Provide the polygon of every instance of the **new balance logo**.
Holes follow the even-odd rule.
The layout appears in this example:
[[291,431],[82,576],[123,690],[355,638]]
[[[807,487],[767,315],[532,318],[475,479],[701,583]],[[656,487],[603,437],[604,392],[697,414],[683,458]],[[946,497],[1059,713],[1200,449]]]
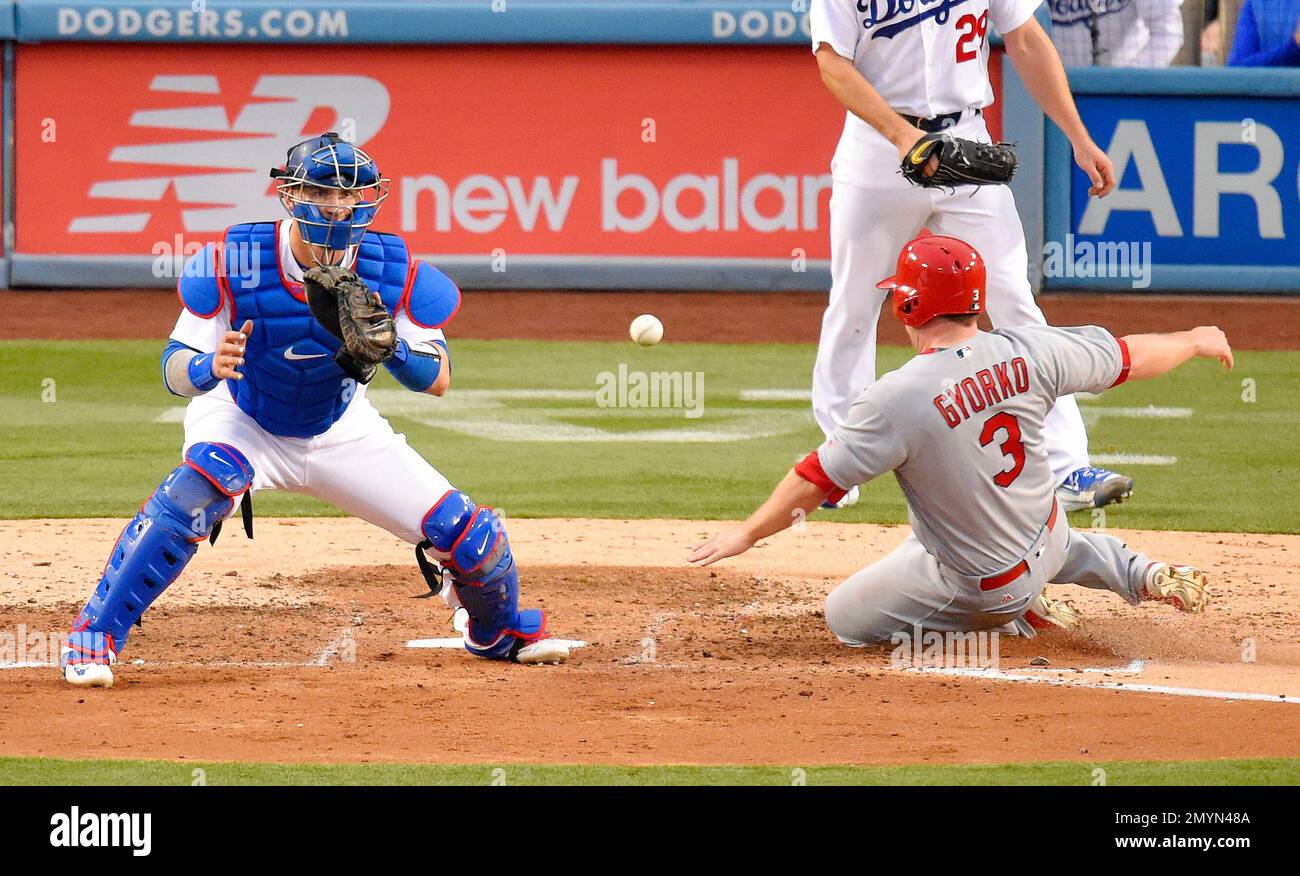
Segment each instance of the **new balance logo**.
[[[245,104],[228,113],[231,95],[223,93],[218,75],[155,75],[150,85],[150,92],[193,95],[193,106],[136,110],[128,122],[135,129],[156,130],[158,142],[113,147],[107,159],[115,164],[152,166],[153,173],[145,177],[121,179],[119,170],[106,171],[105,176],[117,177],[92,184],[88,195],[95,199],[158,203],[158,207],[148,211],[100,213],[73,218],[67,230],[72,233],[138,234],[146,230],[155,212],[179,209],[184,232],[217,232],[251,217],[276,215],[282,212],[275,197],[267,192],[266,168],[282,159],[285,149],[301,140],[303,130],[316,110],[329,109],[354,123],[351,139],[360,144],[372,139],[385,124],[390,106],[389,90],[377,79],[352,75],[263,75],[258,78]],[[176,139],[180,132],[213,132],[213,140]],[[171,168],[190,170],[198,166],[212,172],[168,173]]]

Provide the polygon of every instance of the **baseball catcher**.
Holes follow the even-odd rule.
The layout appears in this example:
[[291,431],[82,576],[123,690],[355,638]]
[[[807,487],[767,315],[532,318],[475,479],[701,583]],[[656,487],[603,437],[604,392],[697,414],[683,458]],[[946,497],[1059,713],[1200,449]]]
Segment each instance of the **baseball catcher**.
[[1043,436],[1043,423],[1057,397],[1081,391],[1100,393],[1127,380],[1158,377],[1194,357],[1216,358],[1232,368],[1232,352],[1222,332],[1213,326],[1166,334],[1114,336],[1101,327],[1058,328],[1042,325],[981,331],[975,324],[989,292],[982,258],[971,246],[953,237],[929,236],[910,241],[899,255],[894,276],[881,283],[919,355],[863,390],[831,437],[787,474],[767,501],[745,522],[696,545],[689,561],[703,566],[743,552],[826,500],[835,501],[851,488],[892,470],[907,498],[913,532],[895,551],[849,577],[828,596],[824,615],[832,632],[848,646],[880,642],[915,626],[938,632],[993,630],[1030,636],[1046,626],[1070,627],[1079,619],[1070,604],[1044,596],[1045,583],[1069,583],[1110,590],[1129,602],[1160,601],[1189,612],[1202,612],[1209,599],[1206,574],[1189,566],[1154,562],[1102,532],[1072,529],[1061,510]]
[[457,612],[466,650],[478,657],[527,663],[563,662],[568,646],[551,638],[541,610],[519,608],[519,574],[502,522],[491,508],[477,505],[411,448],[364,396],[367,386],[381,365],[407,390],[441,397],[450,386],[450,363],[443,327],[459,309],[460,290],[434,266],[413,259],[403,238],[370,230],[390,185],[368,153],[330,132],[290,147],[285,166],[271,171],[288,220],[236,224],[188,261],[177,288],[184,308],[162,356],[162,377],[168,392],[191,399],[186,413],[183,458],[124,529],[88,602],[76,618],[60,663],[65,680],[77,686],[112,686],[113,665],[142,614],[181,573],[205,537],[214,541],[221,522],[240,505],[251,536],[251,513],[246,496],[259,490],[282,489],[318,497],[409,542],[426,580]]

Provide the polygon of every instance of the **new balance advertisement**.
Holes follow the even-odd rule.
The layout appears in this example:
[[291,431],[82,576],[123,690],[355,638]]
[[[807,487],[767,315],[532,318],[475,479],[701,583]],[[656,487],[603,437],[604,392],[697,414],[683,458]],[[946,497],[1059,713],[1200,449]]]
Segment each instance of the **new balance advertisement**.
[[[822,85],[807,47],[762,46],[698,48],[682,47],[349,47],[324,66],[317,50],[248,45],[233,56],[229,47],[138,45],[128,52],[79,44],[19,45],[17,75],[17,252],[44,255],[167,255],[198,247],[236,221],[283,216],[268,173],[292,143],[329,129],[366,148],[393,184],[376,226],[401,233],[423,254],[510,254],[775,259],[826,259],[830,163],[844,115]],[[67,88],[68,69],[94,88]],[[999,113],[988,116],[997,134]]]

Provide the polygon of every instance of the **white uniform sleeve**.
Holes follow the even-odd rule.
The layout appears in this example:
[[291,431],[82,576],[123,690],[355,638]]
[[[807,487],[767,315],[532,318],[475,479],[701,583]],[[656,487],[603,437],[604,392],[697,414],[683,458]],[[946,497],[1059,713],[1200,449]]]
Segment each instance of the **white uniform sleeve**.
[[867,397],[861,397],[851,408],[845,420],[818,450],[818,458],[825,473],[836,486],[846,490],[869,481],[902,465],[907,457],[907,449],[902,437],[878,406]]
[[228,302],[223,302],[221,309],[210,318],[204,318],[196,315],[187,309],[183,310],[170,336],[173,339],[202,353],[215,352],[226,332],[231,330]]
[[1097,326],[1085,326],[1065,328],[1048,326],[1030,326],[1014,330],[1029,348],[1040,378],[1055,396],[1059,397],[1077,392],[1101,393],[1128,378],[1129,358],[1126,346],[1105,329]]
[[990,17],[994,26],[999,33],[1006,34],[1025,24],[1032,16],[1043,0],[989,0]]
[[411,344],[420,343],[429,344],[440,341],[445,347],[445,333],[439,328],[424,328],[417,325],[412,321],[407,313],[403,309],[394,318],[398,336]]
[[814,54],[822,43],[827,44],[839,55],[850,60],[854,60],[861,25],[854,0],[812,0],[809,16],[812,46]]

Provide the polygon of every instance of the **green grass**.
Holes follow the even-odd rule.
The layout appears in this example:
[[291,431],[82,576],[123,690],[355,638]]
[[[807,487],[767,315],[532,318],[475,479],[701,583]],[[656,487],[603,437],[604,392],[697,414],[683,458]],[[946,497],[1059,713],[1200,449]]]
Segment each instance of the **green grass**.
[[1178,762],[1111,762],[1100,765],[1086,762],[986,765],[828,766],[824,767],[658,766],[640,767],[573,765],[484,764],[480,765],[387,764],[279,764],[133,760],[74,760],[43,758],[0,758],[0,785],[187,785],[199,783],[214,785],[488,785],[494,782],[514,785],[790,785],[802,782],[808,785],[1090,785],[1103,783],[1112,785],[1300,785],[1300,759],[1248,759]]
[[[792,462],[820,441],[805,401],[740,401],[741,389],[807,390],[814,353],[812,345],[665,344],[648,349],[608,342],[461,341],[453,343],[455,387],[445,400],[408,394],[382,372],[371,392],[399,430],[456,485],[516,516],[739,518],[752,511]],[[1273,532],[1300,532],[1300,506],[1285,500],[1300,488],[1300,458],[1295,437],[1300,427],[1300,352],[1240,353],[1237,371],[1227,375],[1215,363],[1197,362],[1161,380],[1124,385],[1085,408],[1153,406],[1194,408],[1193,418],[1161,419],[1103,416],[1090,425],[1093,452],[1177,456],[1177,466],[1117,465],[1139,481],[1132,501],[1107,513],[1110,527]],[[159,416],[182,405],[161,387],[158,363],[161,341],[13,341],[0,343],[0,485],[0,518],[128,516],[179,459],[180,422],[155,422]],[[599,408],[594,397],[601,372],[617,373],[621,362],[631,370],[701,372],[705,385],[702,417],[687,417],[684,409]],[[870,484],[860,505],[834,514],[841,521],[904,522],[906,508],[892,477]],[[317,501],[290,495],[258,495],[259,515],[336,513]],[[588,398],[483,398],[481,390],[586,390]],[[683,430],[684,436],[745,437],[718,441],[649,441],[664,430]],[[881,351],[881,371],[900,365],[909,351],[890,347]],[[1253,380],[1255,401],[1244,401],[1243,379]],[[555,440],[500,440],[504,429],[517,437],[549,437]]]

